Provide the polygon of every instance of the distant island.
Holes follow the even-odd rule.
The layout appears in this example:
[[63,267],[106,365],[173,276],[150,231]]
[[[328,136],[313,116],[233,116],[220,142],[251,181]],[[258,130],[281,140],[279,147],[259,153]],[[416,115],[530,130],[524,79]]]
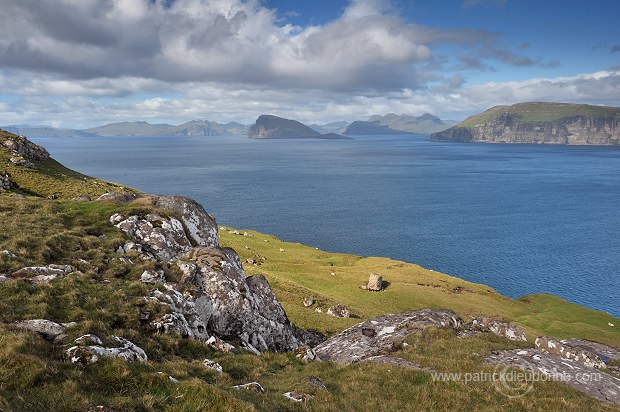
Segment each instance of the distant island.
[[575,145],[620,145],[620,108],[612,107],[558,103],[531,102],[505,106],[496,106],[482,113],[470,117],[455,126],[443,131],[431,134],[431,141],[456,142],[495,143],[552,144]]
[[400,115],[389,113],[384,116],[376,115],[372,116],[366,121],[356,121],[350,124],[343,133],[346,135],[367,135],[400,134],[415,133],[422,134],[436,132],[452,126],[458,122],[447,120],[443,120],[431,114],[426,113],[418,117],[404,114]]
[[338,134],[330,133],[323,134],[295,120],[287,119],[271,115],[260,115],[255,124],[251,126],[248,132],[248,137],[255,139],[344,139],[348,138]]

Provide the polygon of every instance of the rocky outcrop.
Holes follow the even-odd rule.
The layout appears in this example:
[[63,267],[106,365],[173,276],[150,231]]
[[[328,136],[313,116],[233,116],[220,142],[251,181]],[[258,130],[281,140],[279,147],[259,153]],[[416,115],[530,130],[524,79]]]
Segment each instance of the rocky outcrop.
[[[552,380],[566,384],[578,390],[603,401],[611,402],[620,405],[620,380],[600,370],[576,361],[548,353],[540,349],[517,349],[513,350],[498,351],[484,357],[487,362],[496,366],[495,372],[499,377],[501,383],[502,373],[510,377],[509,368],[517,368],[527,373],[526,383],[520,388],[526,392],[536,381],[547,380]],[[510,380],[506,378],[507,386]]]
[[558,144],[589,145],[620,145],[620,108],[565,104],[561,103],[523,103],[510,106],[497,106],[483,113],[471,117],[451,128],[431,135],[432,141],[499,143]]
[[140,348],[128,340],[117,336],[111,338],[117,343],[117,347],[104,347],[100,338],[94,335],[85,335],[75,340],[76,345],[69,348],[65,352],[72,363],[84,365],[97,362],[102,357],[113,357],[120,358],[128,362],[137,361],[145,361],[148,359],[146,353]]
[[65,336],[64,333],[67,328],[76,325],[76,322],[64,323],[58,323],[44,319],[33,319],[31,320],[25,320],[17,322],[12,325],[15,327],[37,333],[46,339],[53,342],[59,341]]
[[255,124],[250,127],[248,134],[249,138],[262,139],[298,139],[303,138],[326,139],[348,139],[345,137],[332,133],[322,134],[297,121],[278,117],[271,115],[260,115]]
[[516,341],[527,341],[525,333],[519,326],[512,323],[483,316],[473,318],[471,322],[467,324],[463,330],[459,334],[460,337],[471,336],[481,333],[490,333]]
[[14,135],[8,138],[0,139],[0,145],[5,147],[12,151],[12,153],[23,158],[31,160],[42,161],[50,158],[50,156],[46,149],[29,141],[26,137]]
[[584,340],[573,338],[560,341],[561,343],[569,346],[575,348],[586,350],[597,355],[602,361],[606,363],[611,360],[616,361],[620,360],[620,350],[600,343]]
[[36,169],[36,166],[30,160],[20,157],[12,157],[8,160],[10,160],[10,162],[17,166],[32,169]]
[[456,329],[462,327],[462,321],[455,313],[448,310],[420,309],[422,310],[408,311],[397,314],[386,315],[365,321],[349,328],[315,347],[314,351],[320,360],[329,361],[340,364],[349,364],[365,360],[374,356],[383,355],[400,349],[407,336],[413,333],[421,331],[429,327],[448,327]]
[[536,347],[549,354],[555,355],[565,359],[568,359],[592,368],[602,369],[606,367],[605,363],[601,360],[597,354],[583,347],[573,346],[565,342],[562,342],[552,337],[546,336],[536,338],[535,343]]
[[10,180],[10,176],[7,174],[2,174],[4,175],[0,175],[0,191],[6,191],[11,189],[13,185],[12,181]]

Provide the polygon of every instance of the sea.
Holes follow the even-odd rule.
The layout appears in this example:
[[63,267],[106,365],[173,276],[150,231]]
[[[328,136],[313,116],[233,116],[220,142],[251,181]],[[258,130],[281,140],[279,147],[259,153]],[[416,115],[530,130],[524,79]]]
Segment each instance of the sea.
[[298,242],[328,251],[350,253],[365,256],[383,256],[413,263],[474,282],[487,284],[503,294],[514,298],[533,293],[548,293],[620,317],[620,147],[432,143],[427,135],[358,136],[350,140],[256,140],[241,136],[203,137],[107,137],[37,138],[32,140],[46,147],[57,161],[83,173],[128,185],[150,193],[184,195],[198,200],[220,225],[272,234],[286,241]]

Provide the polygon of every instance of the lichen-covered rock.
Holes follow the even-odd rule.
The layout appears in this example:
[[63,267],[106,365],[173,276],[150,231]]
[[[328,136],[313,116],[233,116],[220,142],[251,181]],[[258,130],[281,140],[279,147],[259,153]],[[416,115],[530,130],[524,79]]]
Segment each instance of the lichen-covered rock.
[[531,375],[531,381],[549,379],[564,383],[595,398],[620,405],[620,380],[598,369],[587,366],[573,360],[550,354],[540,349],[513,349],[515,350],[498,351],[484,357],[487,363],[503,368],[512,367],[520,369]]
[[291,324],[265,278],[261,274],[247,278],[238,256],[232,249],[218,249],[201,247],[193,249],[178,260],[179,267],[184,271],[184,278],[193,279],[193,283],[199,288],[198,296],[209,302],[200,314],[206,325],[208,330],[225,339],[239,339],[243,343],[260,351],[268,350],[281,351],[291,350],[303,344],[299,329]]
[[179,196],[152,196],[152,202],[153,206],[159,209],[170,211],[181,220],[187,230],[189,237],[196,246],[219,247],[219,242],[218,227],[214,218],[210,216],[200,204],[192,199]]
[[51,264],[46,266],[35,266],[22,268],[12,274],[16,278],[24,278],[34,283],[39,284],[47,283],[59,277],[63,277],[76,270],[72,265],[61,265]]
[[140,280],[144,283],[151,284],[161,284],[165,282],[165,275],[163,270],[154,270],[150,269],[144,271],[141,276]]
[[0,191],[5,191],[10,190],[13,186],[13,184],[8,174],[3,174],[5,175],[0,175]]
[[552,337],[546,336],[541,336],[536,339],[535,342],[536,347],[547,353],[571,360],[589,367],[598,368],[605,368],[605,363],[599,358],[597,354],[590,351],[584,348],[574,347],[568,344],[562,342]]
[[35,332],[39,334],[49,341],[57,341],[65,337],[64,333],[67,328],[75,325],[75,322],[65,323],[58,323],[44,319],[33,319],[31,320],[25,320],[14,323],[13,326],[33,332]]
[[304,402],[309,400],[313,398],[312,394],[307,394],[303,392],[295,391],[290,391],[292,392],[287,392],[282,395],[285,397],[293,401],[298,402]]
[[10,162],[17,166],[32,169],[36,169],[36,166],[30,160],[20,157],[12,157],[8,160],[10,160]]
[[367,290],[372,291],[381,291],[383,288],[383,277],[377,274],[372,274],[369,276],[369,280],[367,286]]
[[371,357],[399,350],[406,337],[411,334],[429,327],[447,327],[458,329],[462,326],[462,321],[454,312],[447,310],[423,309],[412,311],[408,311],[397,314],[384,315],[376,318],[367,320],[351,327],[315,347],[314,350],[320,360],[342,364],[349,364],[361,361]]
[[482,316],[478,317],[475,317],[470,323],[466,325],[462,335],[466,335],[472,332],[475,334],[479,332],[490,333],[516,341],[527,341],[525,333],[518,325],[508,322],[487,317]]
[[312,297],[305,297],[303,303],[305,307],[309,307],[313,305],[314,303],[314,298]]
[[154,289],[149,300],[154,300],[169,307],[170,312],[162,317],[150,323],[159,333],[174,334],[178,334],[184,337],[189,337],[199,339],[208,339],[207,322],[211,315],[212,309],[210,301],[204,297],[199,297],[195,299],[190,295],[184,295],[176,290],[172,285],[166,285],[168,291],[164,292]]
[[595,354],[604,362],[606,363],[611,360],[620,360],[620,349],[608,346],[600,343],[584,340],[573,338],[563,340],[560,342],[573,348],[582,349],[586,350]]
[[[161,261],[167,262],[180,254],[189,250],[192,246],[184,231],[183,224],[178,220],[174,218],[166,218],[156,214],[149,214],[144,217],[140,217],[135,215],[121,221],[115,225],[128,236],[137,243],[141,244],[144,252]],[[111,221],[117,220],[118,216],[113,214]]]
[[215,336],[211,336],[206,342],[206,344],[210,346],[213,349],[219,352],[228,353],[235,349],[236,348],[232,345]]
[[349,318],[350,314],[349,310],[346,306],[339,304],[331,307],[327,309],[327,314],[336,317]]
[[0,141],[0,145],[1,145],[9,149],[15,154],[28,159],[41,161],[49,158],[50,156],[48,152],[42,147],[31,142],[25,136],[13,136]]
[[108,201],[120,203],[128,203],[140,198],[144,196],[136,193],[128,192],[107,192],[100,196],[95,200],[100,201]]
[[[117,336],[112,337],[118,345],[117,347],[105,347],[101,345],[91,345],[87,346],[79,344],[66,350],[66,354],[72,363],[84,365],[97,362],[102,357],[117,357],[129,362],[138,361],[145,361],[148,359],[146,353],[140,348],[128,340]],[[102,340],[95,336],[94,338],[97,342]]]

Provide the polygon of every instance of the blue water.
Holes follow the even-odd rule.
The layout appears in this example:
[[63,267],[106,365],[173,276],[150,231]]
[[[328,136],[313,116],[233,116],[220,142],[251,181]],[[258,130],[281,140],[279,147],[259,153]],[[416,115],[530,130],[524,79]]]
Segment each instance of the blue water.
[[523,145],[482,145],[427,142],[427,136],[373,136],[344,141],[252,140],[242,137],[113,138],[42,138],[33,140],[45,146],[55,158],[73,169],[153,193],[186,195],[197,199],[223,225],[252,229],[333,252],[347,252],[367,256],[385,256],[414,263],[475,282],[484,283],[514,298],[531,293],[552,293],[581,304],[620,316],[620,148]]

